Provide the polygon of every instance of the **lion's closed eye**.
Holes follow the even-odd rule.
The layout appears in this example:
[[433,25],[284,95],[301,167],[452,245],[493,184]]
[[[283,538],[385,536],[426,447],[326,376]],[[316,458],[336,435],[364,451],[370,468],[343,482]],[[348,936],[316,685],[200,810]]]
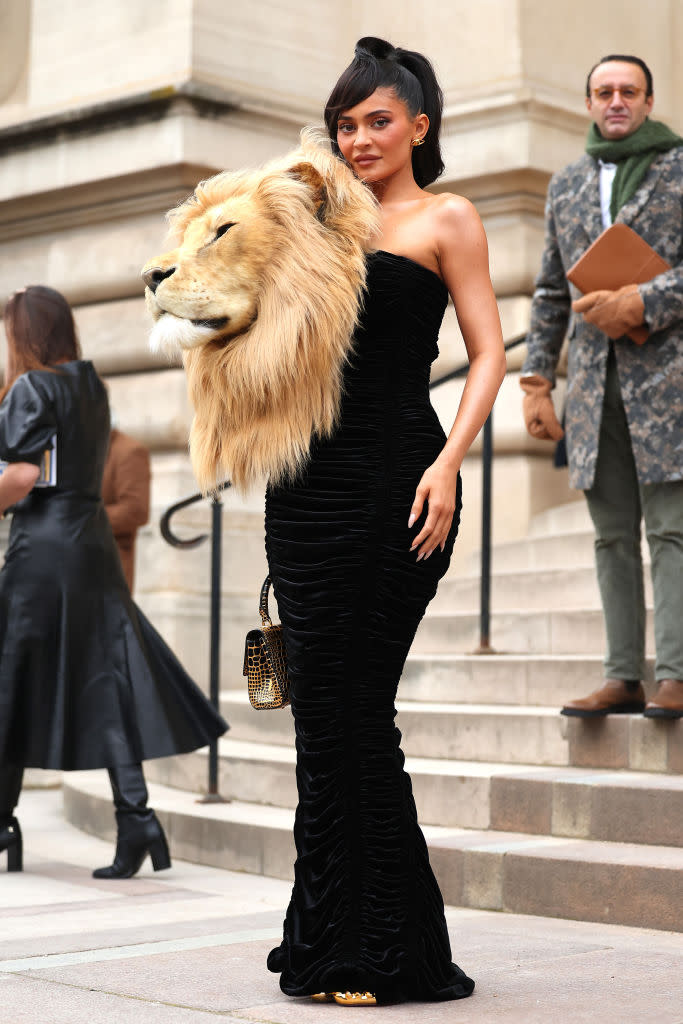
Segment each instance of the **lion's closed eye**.
[[234,227],[236,222],[229,222],[222,225],[217,228],[214,241],[223,236],[230,228]]

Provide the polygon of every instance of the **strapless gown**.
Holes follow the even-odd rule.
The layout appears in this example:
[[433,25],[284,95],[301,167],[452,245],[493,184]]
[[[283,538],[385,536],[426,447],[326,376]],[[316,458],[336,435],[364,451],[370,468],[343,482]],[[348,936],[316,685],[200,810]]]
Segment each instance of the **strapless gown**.
[[416,629],[448,566],[461,512],[460,483],[456,511],[445,549],[419,562],[409,548],[425,517],[408,530],[408,519],[418,481],[442,449],[446,438],[429,398],[430,365],[438,353],[437,339],[448,296],[444,283],[432,271],[405,257],[381,251],[370,256],[364,310],[346,373],[338,427],[331,438],[314,442],[307,467],[293,484],[268,490],[266,502],[266,550],[285,635],[296,733],[298,801],[294,830],[297,854],[293,892],[284,924],[283,943],[269,954],[268,967],[279,974],[282,991],[293,996],[336,990],[373,991],[380,1002],[456,999],[469,995],[475,985],[452,960],[441,894],[430,867],[394,718],[397,687]]

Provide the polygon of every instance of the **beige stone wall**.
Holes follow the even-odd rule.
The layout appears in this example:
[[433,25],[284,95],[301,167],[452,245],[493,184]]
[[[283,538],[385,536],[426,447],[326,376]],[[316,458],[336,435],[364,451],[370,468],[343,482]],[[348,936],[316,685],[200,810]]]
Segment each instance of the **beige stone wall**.
[[[170,0],[146,6],[137,0],[59,0],[0,0],[0,301],[23,284],[43,282],[62,290],[74,305],[84,350],[107,380],[121,427],[150,444],[154,456],[154,520],[141,536],[138,597],[201,679],[206,675],[208,548],[175,553],[161,542],[156,521],[166,504],[194,489],[185,447],[190,416],[182,371],[148,352],[139,268],[165,241],[164,213],[214,170],[257,163],[295,144],[301,125],[317,121],[335,76],[349,61],[356,38],[374,33],[431,55],[447,99],[442,140],[448,169],[437,187],[462,192],[477,204],[488,232],[492,273],[507,339],[524,332],[542,247],[544,198],[549,174],[581,153],[587,122],[582,96],[586,69],[606,51],[638,52],[653,66],[656,88],[655,114],[682,131],[680,49],[683,42],[683,7],[673,0],[621,0],[616,17],[614,5],[538,0],[439,0],[334,0],[226,4],[220,0]],[[517,382],[523,349],[509,353],[509,373],[495,410],[494,529],[498,541],[522,536],[533,513],[570,497],[565,474],[551,469],[549,448],[526,438],[521,421]],[[257,586],[264,571],[262,548],[262,493],[241,502],[231,495],[226,504],[224,665],[232,673],[243,627],[252,621]],[[454,572],[478,541],[479,466],[477,444],[465,465],[466,509]],[[454,312],[449,309],[442,334],[437,376],[465,358]],[[450,384],[434,395],[445,426],[452,420],[462,387]],[[185,530],[207,525],[208,507],[184,514]]]

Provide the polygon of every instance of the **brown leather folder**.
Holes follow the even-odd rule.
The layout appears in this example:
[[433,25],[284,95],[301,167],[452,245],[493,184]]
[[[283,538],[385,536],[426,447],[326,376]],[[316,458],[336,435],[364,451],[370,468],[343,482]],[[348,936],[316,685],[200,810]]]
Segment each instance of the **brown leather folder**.
[[[670,269],[670,264],[665,260],[640,236],[626,224],[617,223],[604,230],[600,235],[574,264],[567,273],[567,277],[583,294],[599,290],[616,290],[626,285],[643,283]],[[643,344],[647,339],[649,331],[645,325],[628,331],[628,336],[638,344]]]

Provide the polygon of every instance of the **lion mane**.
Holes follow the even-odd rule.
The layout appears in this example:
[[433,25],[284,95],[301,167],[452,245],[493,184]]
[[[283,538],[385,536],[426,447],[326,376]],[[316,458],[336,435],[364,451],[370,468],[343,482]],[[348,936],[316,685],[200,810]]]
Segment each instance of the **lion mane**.
[[310,129],[303,132],[300,149],[257,170],[219,174],[199,184],[191,197],[168,215],[177,248],[148,262],[143,269],[147,304],[154,320],[150,343],[170,351],[182,351],[194,417],[190,435],[190,453],[195,475],[205,494],[227,477],[241,491],[265,477],[274,485],[295,477],[306,462],[313,436],[329,436],[338,417],[344,366],[349,357],[365,284],[366,257],[379,226],[377,205],[370,192]]

